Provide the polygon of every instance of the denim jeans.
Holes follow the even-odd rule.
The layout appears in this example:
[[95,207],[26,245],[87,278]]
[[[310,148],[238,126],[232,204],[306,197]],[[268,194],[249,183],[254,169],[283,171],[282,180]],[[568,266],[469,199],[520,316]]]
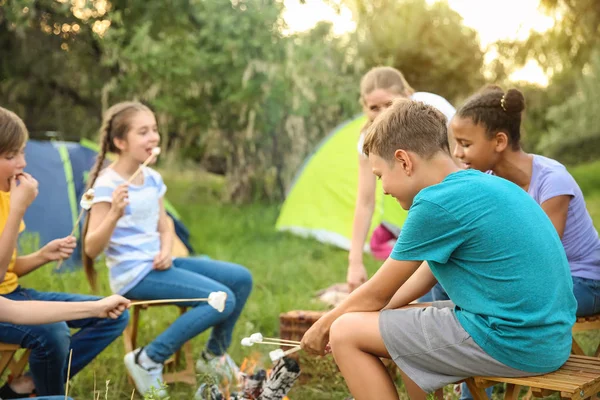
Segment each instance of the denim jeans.
[[174,259],[172,267],[166,270],[153,270],[139,283],[126,293],[125,297],[133,299],[206,298],[211,292],[222,291],[228,293],[224,311],[220,313],[205,302],[181,303],[192,307],[149,344],[145,348],[147,354],[154,362],[163,363],[186,342],[209,328],[213,327],[206,349],[216,355],[223,355],[231,343],[233,329],[250,294],[252,287],[252,276],[247,269],[239,265],[205,258],[188,257]]
[[442,287],[439,283],[436,283],[436,284],[430,291],[420,298],[419,297],[418,302],[429,302],[438,301],[449,300],[449,298],[446,293]]
[[[29,360],[30,371],[35,384],[37,396],[64,395],[64,386],[66,379],[69,354],[69,349],[73,350],[71,366],[71,376],[75,375],[80,371],[121,334],[128,323],[129,313],[125,312],[117,320],[94,318],[89,318],[57,323],[38,325],[18,325],[7,323],[0,323],[0,342],[18,344],[25,348],[31,349]],[[11,293],[2,295],[6,298],[17,301],[33,300],[44,301],[96,301],[98,297],[65,293],[39,292],[32,289],[19,287]],[[70,328],[80,329],[71,337]]]
[[[64,394],[63,396],[48,396],[29,398],[32,400],[65,400]],[[67,397],[67,400],[74,400],[70,397]]]
[[587,316],[600,313],[600,281],[573,276],[573,292],[578,304],[576,314],[579,317]]
[[[461,389],[460,400],[473,400],[473,397],[471,393],[468,388],[467,384],[466,383],[462,383],[461,385]],[[492,398],[493,386],[492,386],[485,389],[488,398],[490,399]]]

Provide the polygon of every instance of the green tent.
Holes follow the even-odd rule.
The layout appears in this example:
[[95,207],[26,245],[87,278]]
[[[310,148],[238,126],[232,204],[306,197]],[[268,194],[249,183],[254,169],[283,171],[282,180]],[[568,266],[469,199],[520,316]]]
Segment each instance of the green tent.
[[[358,155],[357,144],[360,131],[366,120],[362,115],[337,127],[321,142],[313,153],[309,155],[298,172],[288,192],[276,224],[276,229],[280,231],[288,231],[304,237],[312,237],[321,242],[335,245],[344,249],[349,249],[350,245],[358,179]],[[407,214],[392,197],[384,195],[378,180],[376,196],[376,207],[370,232],[383,221],[398,227],[402,226]]]

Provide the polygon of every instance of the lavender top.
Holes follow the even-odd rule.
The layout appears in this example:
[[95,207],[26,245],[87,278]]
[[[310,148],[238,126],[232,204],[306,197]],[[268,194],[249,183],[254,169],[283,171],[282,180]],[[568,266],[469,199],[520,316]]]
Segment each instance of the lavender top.
[[551,198],[563,195],[571,196],[568,211],[565,229],[561,240],[565,250],[570,267],[572,276],[580,277],[589,279],[600,280],[600,240],[589,213],[581,190],[574,179],[563,165],[556,161],[539,155],[533,155],[533,163],[532,176],[528,192],[535,200],[540,205]]

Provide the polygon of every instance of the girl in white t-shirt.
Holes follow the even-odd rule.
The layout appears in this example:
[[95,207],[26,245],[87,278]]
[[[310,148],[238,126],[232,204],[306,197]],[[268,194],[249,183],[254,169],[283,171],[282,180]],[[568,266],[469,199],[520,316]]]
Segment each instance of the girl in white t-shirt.
[[[375,207],[376,176],[372,173],[367,157],[363,153],[362,148],[365,128],[378,116],[380,112],[390,106],[393,100],[397,98],[405,98],[426,103],[435,107],[443,113],[449,121],[455,113],[454,107],[442,97],[431,93],[421,92],[415,92],[405,79],[401,72],[392,67],[375,67],[365,74],[361,80],[360,87],[360,101],[368,121],[360,135],[358,143],[359,163],[359,169],[358,186],[349,258],[349,263],[347,275],[347,282],[351,291],[355,289],[367,280],[367,273],[363,263],[363,246],[366,240]],[[374,230],[373,236],[395,240],[401,227],[391,226],[388,222],[384,222]],[[431,292],[436,294],[436,300],[448,299],[439,284]],[[425,301],[432,301],[431,293],[420,300]]]

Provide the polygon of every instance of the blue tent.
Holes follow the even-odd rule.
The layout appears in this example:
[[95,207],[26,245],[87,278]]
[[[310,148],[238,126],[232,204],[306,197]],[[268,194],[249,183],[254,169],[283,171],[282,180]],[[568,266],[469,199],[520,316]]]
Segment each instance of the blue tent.
[[[39,194],[27,211],[24,218],[26,229],[19,239],[19,245],[22,251],[28,253],[36,250],[52,240],[64,237],[70,234],[80,212],[79,201],[84,192],[88,174],[95,162],[97,153],[95,144],[86,141],[78,142],[28,140],[25,150],[27,165],[25,170],[39,181]],[[189,241],[189,232],[172,206],[165,200],[166,210],[174,221],[176,234],[189,253],[194,253]],[[81,252],[80,232],[83,227],[83,218],[74,234],[78,239],[78,245],[74,255],[62,263],[65,270],[81,265]]]

